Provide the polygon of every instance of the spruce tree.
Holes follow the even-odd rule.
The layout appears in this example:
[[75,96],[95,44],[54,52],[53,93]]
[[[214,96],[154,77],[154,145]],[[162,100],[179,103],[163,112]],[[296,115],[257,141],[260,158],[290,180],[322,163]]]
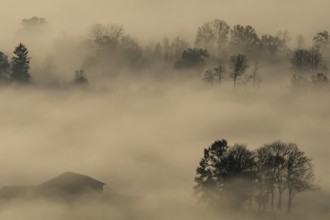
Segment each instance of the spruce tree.
[[27,83],[31,82],[31,76],[29,71],[30,67],[30,59],[28,56],[28,51],[25,45],[21,43],[15,48],[14,53],[14,57],[12,57],[11,66],[12,64],[12,72],[10,76],[11,80],[15,82],[23,83]]

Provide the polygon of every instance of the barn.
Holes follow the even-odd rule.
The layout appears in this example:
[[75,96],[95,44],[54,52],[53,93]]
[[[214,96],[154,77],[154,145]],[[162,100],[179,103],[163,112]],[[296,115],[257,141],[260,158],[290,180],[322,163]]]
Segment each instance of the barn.
[[75,173],[71,172],[66,172],[49,180],[39,185],[38,188],[43,192],[49,192],[53,193],[71,195],[91,193],[101,193],[103,192],[103,188],[106,184],[102,182],[88,176]]
[[102,182],[88,176],[75,173],[71,172],[66,172],[49,180],[39,185],[33,186],[4,186],[0,191],[0,198],[5,199],[20,197],[41,197],[39,196],[47,197],[51,197],[55,196],[60,197],[67,197],[84,195],[89,194],[103,194],[103,188],[106,184]]

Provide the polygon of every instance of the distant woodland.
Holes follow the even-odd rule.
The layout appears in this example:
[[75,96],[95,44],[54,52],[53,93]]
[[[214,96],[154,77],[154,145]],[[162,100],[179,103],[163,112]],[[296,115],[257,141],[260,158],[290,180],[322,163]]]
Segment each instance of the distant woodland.
[[[72,77],[71,81],[63,84],[68,85],[88,85],[90,77],[97,72],[109,78],[128,72],[136,75],[149,71],[156,77],[170,77],[174,75],[182,77],[195,77],[212,86],[216,85],[220,86],[225,82],[231,82],[235,88],[238,85],[250,85],[257,87],[263,80],[263,75],[268,74],[262,70],[264,66],[272,67],[278,65],[283,65],[287,67],[286,71],[290,78],[290,87],[294,89],[329,88],[327,63],[330,58],[330,44],[329,33],[325,30],[314,34],[311,47],[306,47],[305,38],[301,35],[297,36],[294,48],[287,46],[292,40],[288,31],[280,31],[274,35],[269,34],[259,35],[251,25],[244,26],[240,25],[229,26],[225,20],[215,19],[202,24],[197,28],[195,41],[190,43],[179,37],[171,39],[165,37],[160,41],[143,45],[124,31],[124,26],[113,24],[96,24],[89,28],[88,35],[80,42],[84,49],[83,53],[87,55],[82,58],[81,65],[69,73]],[[3,84],[29,84],[39,82],[30,68],[33,58],[29,54],[29,46],[23,42],[13,49],[13,54],[6,54],[0,51],[0,79]],[[18,33],[19,36],[37,36],[42,38],[49,28],[48,22],[45,18],[37,17],[28,18],[21,21],[21,28]],[[52,63],[48,59],[48,68],[41,68],[38,72],[47,72]],[[49,84],[61,86],[60,80],[54,80]],[[76,56],[80,55],[81,51],[75,50]],[[74,46],[70,44],[66,47]]]

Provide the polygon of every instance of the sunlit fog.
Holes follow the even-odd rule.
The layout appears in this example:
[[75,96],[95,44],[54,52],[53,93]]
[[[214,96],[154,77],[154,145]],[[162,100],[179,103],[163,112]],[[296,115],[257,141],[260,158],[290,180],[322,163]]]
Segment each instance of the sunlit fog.
[[230,220],[243,219],[254,220],[269,219],[302,220],[330,218],[330,178],[328,174],[330,151],[330,95],[329,72],[330,65],[329,2],[324,0],[262,0],[205,1],[169,0],[93,0],[70,1],[30,0],[1,0],[0,25],[2,29],[0,40],[0,175],[0,219],[9,220],[63,220],[148,219],[152,220],[179,219],[226,219]]

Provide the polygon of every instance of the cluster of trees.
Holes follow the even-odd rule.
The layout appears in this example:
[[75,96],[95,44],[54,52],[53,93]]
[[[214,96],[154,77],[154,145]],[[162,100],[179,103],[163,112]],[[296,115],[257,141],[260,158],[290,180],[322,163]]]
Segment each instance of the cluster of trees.
[[0,78],[2,82],[6,82],[10,81],[20,83],[26,84],[31,82],[30,67],[30,59],[28,55],[28,51],[25,45],[21,43],[15,48],[14,52],[14,56],[10,59],[12,60],[10,62],[7,55],[6,55],[2,52],[0,52]]
[[[142,68],[149,67],[163,63],[172,67],[174,62],[178,60],[182,56],[190,56],[189,52],[184,54],[182,53],[190,46],[187,42],[177,37],[172,40],[165,38],[160,42],[154,43],[150,43],[144,47],[140,46],[136,40],[126,33],[122,26],[114,24],[104,25],[100,24],[96,24],[91,27],[89,41],[94,51],[92,58],[86,61],[86,66],[92,67],[100,65],[102,66],[106,66],[108,71],[115,72],[123,67],[128,68],[132,68],[136,71]],[[197,66],[198,60],[194,60],[190,64]]]
[[[178,37],[172,40],[166,37],[162,41],[148,44],[143,49],[135,39],[126,34],[123,27],[115,24],[106,25],[98,24],[92,26],[90,33],[90,41],[95,51],[94,55],[86,62],[86,66],[91,67],[97,65],[107,65],[108,72],[114,72],[124,64],[125,68],[129,67],[138,70],[145,67],[149,68],[154,65],[164,64],[177,70],[186,70],[192,73],[198,73],[203,72],[211,67],[218,68],[218,64],[220,60],[224,63],[231,65],[233,57],[247,57],[254,63],[259,63],[266,61],[274,63],[274,60],[278,61],[287,60],[290,54],[290,49],[286,46],[289,39],[287,32],[279,32],[276,36],[266,35],[259,36],[253,27],[249,25],[245,26],[237,25],[231,28],[224,20],[214,19],[214,20],[203,24],[198,28],[194,45],[191,47],[189,43]],[[206,74],[207,81],[215,81],[211,78],[219,78],[219,73],[211,74],[208,70]],[[232,74],[236,85],[237,73],[241,77],[240,71],[233,70],[228,75]],[[248,76],[256,84],[260,81],[258,77],[252,76]],[[244,73],[247,68],[241,72]]]
[[[0,83],[5,84],[9,83],[26,84],[30,84],[32,81],[32,77],[30,71],[30,62],[31,58],[28,56],[29,52],[27,48],[24,44],[20,43],[13,52],[14,55],[10,62],[7,55],[0,51]],[[72,84],[77,85],[88,85],[89,82],[87,78],[84,69],[75,71],[74,79],[72,80]]]
[[[291,83],[293,88],[322,87],[329,85],[327,74],[328,70],[326,61],[330,58],[329,35],[327,31],[317,33],[313,39],[313,44],[311,48],[305,48],[304,38],[300,34],[297,39],[297,49],[291,50],[287,44],[291,40],[287,31],[283,31],[273,35],[265,34],[260,36],[253,27],[249,25],[244,26],[240,25],[229,26],[225,20],[215,19],[201,25],[197,30],[195,41],[192,45],[178,37],[173,39],[165,38],[158,42],[150,43],[144,46],[140,45],[137,40],[127,34],[122,26],[114,24],[96,24],[90,27],[89,37],[81,42],[85,54],[78,63],[85,70],[111,76],[126,72],[143,72],[151,69],[158,74],[169,73],[174,69],[174,73],[186,77],[181,73],[186,72],[194,76],[200,77],[200,74],[204,74],[203,80],[211,85],[217,83],[221,85],[224,80],[232,80],[234,86],[242,82],[257,85],[262,81],[259,72],[261,64],[272,65],[282,63],[286,64],[290,63],[292,76]],[[0,79],[4,80],[27,82],[31,81],[31,76],[29,72],[29,63],[30,59],[27,55],[27,48],[23,45],[15,52],[20,53],[24,46],[26,51],[14,56],[22,56],[26,53],[25,70],[20,71],[13,58],[10,63],[5,54],[0,53]],[[23,36],[31,36],[25,39],[34,38],[35,34],[48,32],[49,25],[46,19],[37,16],[27,19],[23,19],[21,23],[22,27],[18,33]],[[88,81],[83,70],[80,74],[75,74],[74,83],[86,85]]]
[[206,69],[203,80],[207,83],[211,84],[213,86],[215,82],[218,82],[218,85],[221,86],[222,81],[228,79],[232,80],[235,87],[238,82],[242,82],[245,84],[251,82],[254,87],[258,85],[262,81],[261,77],[259,73],[259,65],[256,61],[252,66],[250,74],[246,74],[249,67],[248,59],[246,55],[240,54],[232,55],[229,60],[229,68],[227,71],[226,65],[221,61],[215,67]]
[[[253,27],[249,25],[245,26],[237,25],[231,28],[225,21],[218,19],[214,19],[201,25],[198,29],[195,42],[195,48],[190,48],[183,52],[186,53],[192,51],[195,53],[195,57],[199,57],[196,62],[189,56],[184,56],[174,65],[180,69],[194,69],[200,70],[204,68],[204,80],[212,85],[217,81],[220,86],[222,79],[232,79],[235,86],[238,79],[245,75],[244,82],[251,82],[254,86],[261,82],[261,78],[259,74],[259,63],[268,63],[275,64],[281,62],[285,63],[289,61],[292,67],[291,70],[292,75],[291,82],[293,88],[303,88],[312,86],[321,87],[328,85],[328,79],[327,74],[328,70],[326,60],[330,59],[330,41],[328,31],[318,32],[313,39],[313,46],[309,49],[304,49],[304,39],[302,35],[297,36],[297,49],[292,50],[288,47],[287,43],[291,40],[287,31],[279,32],[275,35],[258,35]],[[247,57],[255,65],[252,65],[251,74],[246,75],[244,74],[248,68]],[[226,71],[226,63],[230,70]],[[205,58],[208,58],[206,65]],[[182,63],[187,65],[177,65]]]
[[325,60],[329,59],[330,52],[329,47],[330,42],[329,35],[327,31],[323,31],[316,34],[316,35],[313,39],[313,46],[309,49],[298,48],[294,51],[290,61],[292,67],[293,73],[292,80],[291,78],[292,87],[296,89],[307,88],[311,86],[322,88],[329,85],[329,81],[327,75],[328,69],[327,64]]
[[310,158],[293,143],[286,143],[278,141],[268,144],[266,144],[254,151],[250,151],[244,144],[236,144],[233,146],[229,146],[226,139],[216,141],[209,147],[204,150],[204,155],[199,164],[196,173],[194,189],[200,200],[216,208],[223,206],[233,208],[253,207],[256,204],[259,210],[266,210],[268,205],[273,212],[275,209],[275,203],[277,199],[277,209],[281,211],[284,197],[287,196],[287,208],[290,212],[293,203],[293,199],[297,193],[314,189],[314,176],[312,163]]
[[237,25],[231,28],[225,20],[215,19],[212,21],[206,22],[199,27],[196,35],[195,46],[207,49],[215,59],[223,59],[230,56],[228,54],[237,53],[242,53],[254,59],[267,58],[279,58],[288,52],[287,43],[288,40],[287,33],[279,32],[276,36],[270,35],[263,35],[259,37],[255,30],[252,26],[248,25],[247,26]]

